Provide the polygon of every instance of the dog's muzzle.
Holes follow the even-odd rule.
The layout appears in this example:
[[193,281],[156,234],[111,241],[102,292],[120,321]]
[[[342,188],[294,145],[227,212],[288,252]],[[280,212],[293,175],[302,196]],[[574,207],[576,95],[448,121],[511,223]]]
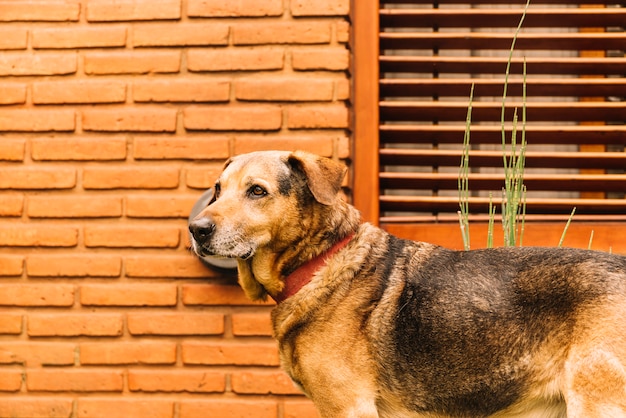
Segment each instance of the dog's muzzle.
[[195,219],[189,223],[189,230],[193,238],[200,247],[204,247],[207,242],[208,242],[215,231],[216,226],[210,219],[206,217],[201,217],[203,218]]

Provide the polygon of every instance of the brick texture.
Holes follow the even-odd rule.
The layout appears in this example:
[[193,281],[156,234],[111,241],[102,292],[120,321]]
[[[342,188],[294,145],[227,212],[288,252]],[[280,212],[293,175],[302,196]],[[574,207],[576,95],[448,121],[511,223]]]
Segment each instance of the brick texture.
[[269,316],[274,302],[249,302],[231,274],[211,270],[189,252],[187,216],[200,194],[214,183],[226,160],[236,154],[267,149],[303,150],[338,159],[351,158],[350,125],[349,1],[267,0],[0,0],[0,166],[0,417],[45,418],[97,418],[123,415],[130,418],[190,418],[211,416],[241,418],[316,418],[315,408],[281,371]]

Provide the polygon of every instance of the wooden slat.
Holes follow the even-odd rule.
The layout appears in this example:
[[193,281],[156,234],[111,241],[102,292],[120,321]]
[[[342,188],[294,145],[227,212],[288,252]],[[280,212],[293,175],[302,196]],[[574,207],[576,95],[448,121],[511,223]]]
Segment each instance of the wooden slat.
[[[526,138],[530,144],[585,144],[594,143],[626,145],[626,125],[577,126],[547,126],[527,125],[526,130]],[[462,144],[465,130],[465,124],[458,124],[454,125],[380,125],[381,144],[400,143],[426,144],[445,143]],[[471,127],[471,143],[476,144],[501,144],[501,126],[476,125]],[[511,127],[508,125],[506,138],[510,138]]]

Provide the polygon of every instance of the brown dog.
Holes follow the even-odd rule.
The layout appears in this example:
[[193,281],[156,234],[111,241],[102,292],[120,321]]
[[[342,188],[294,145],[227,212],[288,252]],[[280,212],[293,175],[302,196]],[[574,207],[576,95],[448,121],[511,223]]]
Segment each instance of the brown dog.
[[278,303],[272,314],[275,337],[279,341],[282,365],[289,375],[315,403],[323,418],[428,418],[442,417],[609,418],[626,417],[626,258],[598,252],[557,248],[510,248],[457,252],[426,243],[398,239],[370,224],[360,222],[358,211],[339,197],[345,166],[307,153],[261,152],[238,156],[229,161],[216,184],[214,200],[190,223],[194,251],[199,255],[216,255],[238,259],[239,282],[251,300],[272,296]]

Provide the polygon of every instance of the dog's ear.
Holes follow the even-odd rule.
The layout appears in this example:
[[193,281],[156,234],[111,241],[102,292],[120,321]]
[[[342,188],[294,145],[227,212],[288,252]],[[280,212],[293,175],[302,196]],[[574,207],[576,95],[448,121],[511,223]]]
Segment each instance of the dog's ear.
[[261,300],[265,301],[267,298],[267,293],[265,289],[254,277],[250,263],[250,260],[237,259],[238,267],[238,280],[239,284],[248,298],[253,301]]
[[302,171],[306,177],[308,187],[317,202],[327,205],[333,204],[341,187],[347,168],[342,164],[329,159],[321,157],[301,151],[296,151],[289,156],[288,160],[292,167],[296,167]]

